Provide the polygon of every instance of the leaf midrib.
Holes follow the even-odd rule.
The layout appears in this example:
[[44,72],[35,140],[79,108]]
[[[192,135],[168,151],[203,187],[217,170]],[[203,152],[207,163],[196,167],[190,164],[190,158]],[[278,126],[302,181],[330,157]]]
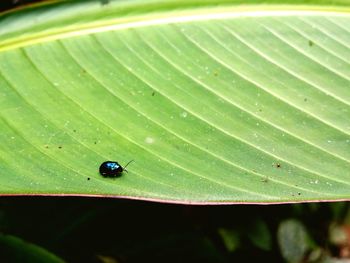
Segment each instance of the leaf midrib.
[[[36,27],[29,28],[21,32],[22,37],[18,37],[19,33],[7,39],[5,33],[5,38],[0,45],[0,52],[51,41],[73,37],[99,33],[109,31],[123,30],[133,28],[147,27],[161,25],[177,23],[185,23],[195,21],[204,21],[220,19],[232,19],[244,17],[264,17],[268,16],[275,17],[299,15],[310,16],[320,15],[347,16],[350,14],[350,8],[342,8],[330,6],[286,5],[249,5],[233,6],[197,8],[172,11],[168,11],[153,13],[150,15],[139,15],[123,16],[113,19],[89,22],[83,21],[72,26],[64,26],[53,27],[49,30],[42,32]],[[52,23],[55,25],[60,21],[56,21]]]

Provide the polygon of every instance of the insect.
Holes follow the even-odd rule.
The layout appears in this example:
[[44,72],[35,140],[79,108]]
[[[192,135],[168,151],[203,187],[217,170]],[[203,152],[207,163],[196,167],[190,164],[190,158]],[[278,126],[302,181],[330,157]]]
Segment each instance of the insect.
[[101,164],[99,168],[99,171],[102,176],[107,177],[116,177],[121,176],[124,171],[127,172],[126,168],[133,160],[129,161],[123,168],[118,162],[112,161],[106,161]]

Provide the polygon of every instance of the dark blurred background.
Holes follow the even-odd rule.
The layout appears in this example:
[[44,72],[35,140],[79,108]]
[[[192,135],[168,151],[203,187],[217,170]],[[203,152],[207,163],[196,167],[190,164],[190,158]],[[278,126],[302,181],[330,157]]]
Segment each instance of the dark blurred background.
[[[297,258],[298,262],[322,262],[326,259],[346,258],[349,246],[347,237],[339,243],[332,241],[332,227],[338,226],[337,231],[346,230],[349,207],[346,202],[284,205],[267,205],[189,206],[114,199],[71,197],[1,197],[0,202],[0,233],[12,235],[42,247],[69,262],[102,262],[106,263],[127,262],[256,262],[257,258],[261,262],[287,262],[284,251],[296,250],[290,259]],[[16,257],[12,259],[13,255],[23,253],[17,248],[9,252],[2,248],[0,241],[0,262],[5,262],[1,257],[7,253],[7,262],[38,262]],[[284,229],[285,235],[279,234]],[[287,239],[286,243],[281,239]]]

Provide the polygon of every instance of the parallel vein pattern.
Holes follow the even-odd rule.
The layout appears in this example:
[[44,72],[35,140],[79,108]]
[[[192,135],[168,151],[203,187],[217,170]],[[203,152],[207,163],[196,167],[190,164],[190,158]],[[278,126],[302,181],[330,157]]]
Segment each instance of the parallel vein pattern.
[[[74,36],[0,52],[0,194],[38,194],[111,196],[188,203],[268,203],[302,201],[349,199],[350,195],[350,29],[350,17],[326,15],[296,16],[272,16],[241,17],[155,25]],[[106,160],[116,160],[123,164],[134,159],[128,174],[116,179],[103,178],[97,173],[99,164]]]

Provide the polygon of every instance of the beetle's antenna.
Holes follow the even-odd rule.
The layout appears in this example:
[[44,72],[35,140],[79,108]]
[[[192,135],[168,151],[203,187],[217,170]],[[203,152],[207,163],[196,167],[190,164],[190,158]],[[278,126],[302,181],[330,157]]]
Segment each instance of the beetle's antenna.
[[135,160],[132,160],[128,162],[123,168],[124,171],[128,172],[126,169],[126,168],[130,163],[134,161]]

